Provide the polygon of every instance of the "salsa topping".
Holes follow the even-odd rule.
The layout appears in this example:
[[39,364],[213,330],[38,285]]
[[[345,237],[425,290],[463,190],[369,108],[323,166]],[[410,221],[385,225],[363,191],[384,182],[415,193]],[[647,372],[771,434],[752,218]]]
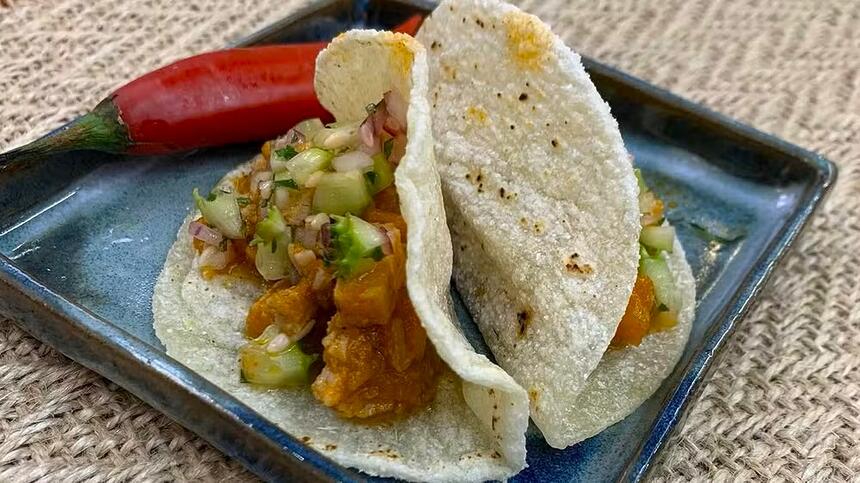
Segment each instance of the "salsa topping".
[[648,333],[670,329],[677,324],[680,302],[672,273],[662,253],[672,253],[675,239],[674,228],[665,223],[663,214],[664,204],[646,185],[638,168],[635,172],[638,181],[640,193],[639,198],[641,231],[640,236],[640,255],[638,275],[625,312],[610,344],[610,348],[620,348],[632,345],[638,346]]
[[315,397],[345,418],[390,417],[404,415],[426,405],[434,397],[441,364],[410,301],[405,285],[406,224],[401,215],[393,174],[406,149],[406,101],[391,91],[378,103],[367,107],[368,116],[361,122],[324,124],[318,119],[303,120],[283,136],[264,144],[248,173],[202,197],[195,189],[194,197],[202,216],[189,225],[204,276],[232,274],[238,266],[247,267],[267,290],[251,305],[245,321],[245,334],[249,341],[240,349],[240,365],[243,382],[273,388],[310,385]]

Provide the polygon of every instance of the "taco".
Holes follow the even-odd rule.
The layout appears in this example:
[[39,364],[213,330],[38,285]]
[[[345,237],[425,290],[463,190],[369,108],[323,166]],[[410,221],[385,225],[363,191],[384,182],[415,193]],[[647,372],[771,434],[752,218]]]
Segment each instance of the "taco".
[[616,123],[575,54],[537,18],[496,0],[443,1],[422,26],[417,37],[428,49],[430,66],[430,97],[437,157],[454,249],[454,281],[496,359],[529,393],[531,416],[549,444],[561,449],[591,436],[626,416],[654,392],[676,363],[687,341],[693,316],[694,289],[691,272],[671,227],[662,218],[662,203],[637,178]]
[[292,435],[336,461],[372,474],[415,480],[502,480],[525,466],[525,431],[528,420],[528,395],[509,375],[473,350],[454,323],[450,306],[451,246],[434,158],[427,92],[426,51],[409,35],[354,30],[336,38],[317,58],[315,86],[320,102],[337,120],[326,126],[318,119],[305,120],[283,136],[263,146],[261,154],[228,174],[208,195],[195,194],[197,209],[183,223],[155,288],[153,303],[155,331],[169,354],[253,408]]

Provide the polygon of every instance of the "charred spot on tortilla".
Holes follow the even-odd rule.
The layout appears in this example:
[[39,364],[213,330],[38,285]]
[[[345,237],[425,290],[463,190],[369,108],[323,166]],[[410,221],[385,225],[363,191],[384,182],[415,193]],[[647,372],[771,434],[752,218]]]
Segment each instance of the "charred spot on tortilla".
[[307,436],[303,436],[299,439],[304,443],[308,443],[311,441],[311,437]]
[[337,449],[337,445],[333,444],[326,444],[323,448],[327,451],[332,451]]
[[430,48],[434,50],[440,47],[441,45],[440,43],[434,40],[431,44]]
[[370,452],[369,454],[375,456],[379,456],[391,459],[396,459],[400,457],[398,452],[390,448],[383,448],[385,449],[375,450]]
[[[498,416],[494,415],[493,415],[491,419],[491,427],[494,432],[496,428],[496,423],[498,422],[500,418]],[[497,409],[497,406],[494,406],[494,409]]]
[[545,226],[543,222],[544,221],[539,220],[534,223],[533,228],[535,233],[538,234],[542,234],[545,230]]
[[500,187],[499,190],[499,196],[504,199],[505,197],[505,191],[504,187]]
[[519,101],[524,101],[528,99],[528,94],[523,92],[523,93],[520,94],[518,98]]
[[531,322],[532,316],[531,309],[526,308],[516,313],[517,321],[517,336],[520,338],[524,337]]
[[580,257],[578,253],[575,252],[565,259],[565,269],[569,274],[576,275],[585,275],[589,274],[593,272],[593,268],[589,264],[583,263],[579,260]]
[[537,406],[537,404],[539,400],[540,394],[537,388],[533,387],[528,390],[528,396],[531,403],[535,410],[539,410],[539,406]]
[[554,147],[558,147],[559,143],[557,139],[552,139],[551,141],[551,145]]
[[511,124],[510,126],[510,130],[514,130],[515,129],[515,125]]

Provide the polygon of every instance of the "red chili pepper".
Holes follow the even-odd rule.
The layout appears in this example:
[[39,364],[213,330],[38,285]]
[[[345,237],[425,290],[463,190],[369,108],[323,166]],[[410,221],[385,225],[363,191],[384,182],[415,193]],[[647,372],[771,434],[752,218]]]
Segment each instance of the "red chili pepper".
[[[241,142],[269,139],[286,131],[300,120],[312,117],[331,118],[317,100],[313,86],[315,59],[327,42],[228,49],[202,54],[181,60],[140,77],[121,87],[101,102],[90,112],[57,131],[29,144],[0,155],[0,167],[12,161],[72,150],[85,149],[127,154],[157,154]],[[392,30],[414,35],[422,20],[421,15],[415,15]]]

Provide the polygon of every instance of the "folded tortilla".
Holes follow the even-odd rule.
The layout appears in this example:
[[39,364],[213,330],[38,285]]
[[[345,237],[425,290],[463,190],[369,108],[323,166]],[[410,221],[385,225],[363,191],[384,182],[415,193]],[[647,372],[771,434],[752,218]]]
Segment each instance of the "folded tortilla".
[[670,261],[684,302],[677,327],[648,337],[640,346],[606,352],[625,309],[637,275],[640,225],[637,182],[617,125],[575,54],[537,18],[496,0],[443,1],[423,25],[417,37],[428,49],[430,65],[430,97],[437,157],[454,246],[455,282],[497,360],[529,393],[532,418],[551,446],[562,448],[587,438],[630,413],[658,387],[677,361],[686,342],[692,318],[693,283],[680,245]]
[[[408,233],[406,270],[408,295],[435,350],[451,370],[440,379],[437,395],[429,407],[404,419],[380,425],[368,425],[340,418],[313,397],[309,388],[264,390],[240,383],[237,351],[246,341],[242,330],[248,309],[263,289],[250,282],[228,277],[203,278],[199,272],[186,225],[200,214],[193,214],[183,224],[156,285],[153,299],[154,329],[170,355],[239,399],[292,435],[341,464],[372,474],[414,480],[450,481],[503,479],[525,467],[525,432],[528,420],[528,395],[509,375],[471,348],[452,317],[448,288],[452,269],[451,244],[445,220],[440,184],[435,166],[427,89],[428,74],[425,49],[407,35],[372,31],[352,31],[338,37],[318,56],[315,85],[320,102],[340,121],[356,121],[366,117],[365,106],[379,101],[385,92],[396,89],[408,101],[408,145],[394,176]],[[226,181],[248,171],[247,164],[227,175]]]

